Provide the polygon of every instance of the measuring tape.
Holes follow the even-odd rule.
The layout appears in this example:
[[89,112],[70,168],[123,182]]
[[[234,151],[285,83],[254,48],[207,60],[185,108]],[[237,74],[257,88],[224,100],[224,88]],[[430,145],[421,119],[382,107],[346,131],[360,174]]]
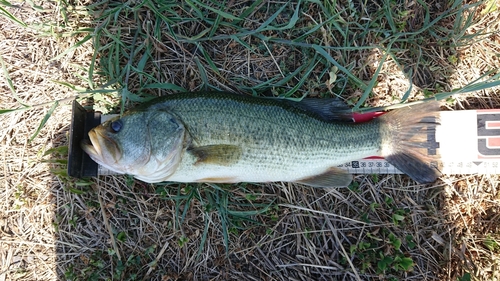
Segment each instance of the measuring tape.
[[[500,109],[485,110],[444,111],[440,112],[440,121],[441,125],[436,128],[435,140],[439,143],[439,150],[441,161],[436,163],[439,170],[444,174],[500,174]],[[399,170],[383,159],[379,157],[368,157],[370,158],[347,162],[338,167],[352,174],[402,174]]]
[[[437,168],[444,174],[500,174],[500,162],[496,160],[492,160],[477,161],[444,161],[438,162]],[[338,166],[341,169],[346,171],[351,174],[404,174],[388,162],[383,159],[372,159],[368,158],[360,160],[351,161]]]
[[[433,138],[439,145],[440,162],[434,163],[443,174],[500,174],[500,109],[485,110],[440,111],[440,121],[441,125],[437,127]],[[79,143],[91,128],[118,115],[102,115],[97,112],[87,112],[74,100],[72,122],[70,132],[70,142],[68,172],[69,176],[79,177],[116,174],[92,161],[79,147]],[[381,157],[368,157],[368,158],[347,162],[337,167],[353,174],[402,174],[399,170]],[[367,121],[381,113],[370,114],[354,114],[354,121]]]

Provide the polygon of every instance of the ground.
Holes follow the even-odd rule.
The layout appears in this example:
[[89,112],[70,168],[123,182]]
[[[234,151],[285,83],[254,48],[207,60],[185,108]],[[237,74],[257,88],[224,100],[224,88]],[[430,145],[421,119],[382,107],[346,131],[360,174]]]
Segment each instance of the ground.
[[71,115],[69,101],[75,98],[106,113],[117,113],[153,96],[185,91],[218,90],[257,95],[318,98],[338,96],[356,110],[428,98],[440,99],[443,110],[500,108],[497,70],[500,66],[500,15],[495,1],[377,1],[368,3],[355,1],[228,1],[223,4],[192,0],[181,4],[150,1],[54,1],[0,1],[0,50],[2,69],[0,76],[0,151],[0,280],[384,280],[500,280],[500,206],[499,177],[495,175],[444,175],[431,185],[420,185],[403,175],[355,175],[355,183],[348,188],[316,189],[290,183],[254,184],[147,184],[125,176],[105,176],[89,179],[73,179],[66,175],[67,144]]

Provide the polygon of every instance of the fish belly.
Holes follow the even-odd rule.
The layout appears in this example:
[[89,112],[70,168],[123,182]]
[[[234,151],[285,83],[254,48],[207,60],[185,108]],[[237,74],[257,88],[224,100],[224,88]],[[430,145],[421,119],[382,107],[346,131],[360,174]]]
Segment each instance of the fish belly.
[[331,151],[320,151],[306,150],[299,152],[292,153],[285,148],[268,151],[262,149],[249,149],[243,153],[242,159],[230,165],[225,165],[206,163],[198,163],[196,157],[186,153],[174,174],[165,180],[177,182],[217,182],[222,183],[287,181],[291,182],[317,175],[322,173],[331,168],[344,163],[348,161],[355,160],[374,155],[379,153],[378,149],[374,147],[360,147],[357,149],[340,151],[333,155]]

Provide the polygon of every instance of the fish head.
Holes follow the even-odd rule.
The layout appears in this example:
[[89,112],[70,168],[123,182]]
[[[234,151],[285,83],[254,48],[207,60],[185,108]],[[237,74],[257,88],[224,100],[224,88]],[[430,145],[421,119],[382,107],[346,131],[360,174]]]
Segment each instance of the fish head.
[[102,166],[117,173],[128,174],[147,182],[158,182],[166,180],[175,170],[181,159],[185,141],[185,129],[182,123],[171,113],[161,110],[154,111],[136,111],[121,117],[116,117],[105,122],[89,131],[88,135],[90,140],[84,140],[81,144],[82,149],[96,162]]

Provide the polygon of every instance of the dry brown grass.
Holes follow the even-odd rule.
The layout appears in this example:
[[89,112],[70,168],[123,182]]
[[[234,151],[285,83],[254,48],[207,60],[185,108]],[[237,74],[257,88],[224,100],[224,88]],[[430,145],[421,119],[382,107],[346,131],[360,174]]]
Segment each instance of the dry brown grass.
[[[66,145],[70,114],[68,106],[64,104],[57,109],[36,139],[28,142],[48,107],[0,115],[0,142],[2,163],[0,170],[0,280],[38,280],[111,278],[129,280],[388,280],[456,280],[468,272],[477,280],[500,280],[500,246],[491,246],[491,240],[500,243],[500,201],[498,176],[444,176],[433,185],[417,185],[406,177],[397,175],[381,176],[360,175],[355,178],[359,185],[356,189],[319,190],[286,183],[259,185],[190,186],[186,185],[156,186],[148,185],[120,176],[101,177],[88,186],[49,171],[61,167],[43,160],[62,158],[56,154],[43,156],[47,149]],[[61,15],[62,4],[43,2],[44,11],[37,12],[26,3],[8,10],[31,26],[41,23],[59,23],[54,34],[21,27],[0,16],[0,51],[18,95],[23,102],[33,105],[70,97],[76,93],[54,81],[64,81],[83,88],[90,87],[84,78],[93,53],[92,44],[88,42],[57,60],[49,60],[60,54],[84,36],[57,36],[70,31]],[[165,38],[162,42],[154,41],[152,52],[154,61],[147,71],[160,80],[178,84],[189,90],[199,90],[204,81],[193,58],[197,57],[206,68],[208,80],[221,90],[241,90],[238,85],[253,86],[300,66],[303,62],[301,53],[295,49],[271,46],[267,56],[262,52],[253,53],[229,41],[207,42],[203,45],[220,68],[220,75],[212,71],[205,60],[192,45]],[[414,69],[414,99],[423,94],[422,89],[436,89],[437,84],[446,91],[466,85],[490,69],[500,69],[499,11],[476,15],[477,22],[467,30],[467,35],[482,31],[489,34],[481,40],[449,51],[438,45],[428,44],[426,65],[418,65],[401,45],[401,62]],[[389,60],[383,66],[381,76],[368,105],[392,104],[394,96],[401,98],[407,89],[407,82],[393,60]],[[364,242],[377,247],[372,252],[393,256],[399,253],[412,258],[414,265],[411,271],[389,271],[384,275],[375,274],[376,264],[363,271],[359,247]],[[500,108],[499,89],[489,89],[457,97],[451,108]],[[358,65],[352,73],[368,81],[375,72],[382,54],[376,50],[369,52],[348,52]],[[0,80],[0,108],[18,108],[3,73]],[[92,25],[92,18],[85,14],[82,1],[76,13],[69,13],[70,27]],[[311,89],[312,95],[327,91],[323,81],[310,80],[299,92]],[[186,24],[178,31],[195,34],[204,28],[203,23]],[[130,75],[128,87],[133,92],[140,88],[140,75]],[[322,43],[336,45],[334,30],[325,30]],[[123,27],[121,40],[129,45],[133,42],[134,33]],[[349,100],[359,98],[360,92],[347,86],[343,97]],[[263,209],[262,213],[239,217],[226,212],[230,210],[250,212]],[[402,241],[401,251],[396,250],[390,241],[391,233]],[[318,65],[312,77],[322,77],[323,66]],[[311,4],[305,12],[314,16],[317,8]],[[284,86],[288,89],[297,83],[296,78]],[[256,13],[251,17],[258,19],[269,15]],[[338,59],[346,53],[338,52],[331,55]],[[450,64],[449,56],[456,56],[459,60]],[[226,249],[224,237],[227,233],[230,242]],[[124,27],[133,23],[122,18]],[[187,200],[185,195],[194,195],[195,199]],[[366,37],[366,44],[377,38]],[[410,25],[418,29],[418,20]],[[424,78],[431,71],[432,79]],[[416,16],[421,10],[411,10]]]

